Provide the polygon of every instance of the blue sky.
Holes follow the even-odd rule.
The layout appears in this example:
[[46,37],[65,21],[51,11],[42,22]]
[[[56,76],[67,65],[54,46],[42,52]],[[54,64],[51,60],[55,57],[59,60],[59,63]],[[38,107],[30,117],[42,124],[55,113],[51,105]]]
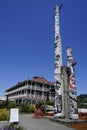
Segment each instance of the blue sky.
[[77,63],[75,67],[76,78],[77,90],[77,94],[87,94],[87,84],[86,80],[87,76],[87,62],[86,58],[87,54],[87,13],[86,15],[87,9],[87,0],[0,0],[0,97],[4,95],[5,90],[22,81],[26,79],[32,79],[34,75],[35,76],[39,76],[44,77],[50,81],[54,82],[54,18],[53,20],[54,12],[54,7],[58,4],[63,3],[63,6],[60,12],[60,30],[62,43],[63,59],[63,65],[67,65],[66,58],[66,47],[71,47],[73,51],[73,55],[74,59]]

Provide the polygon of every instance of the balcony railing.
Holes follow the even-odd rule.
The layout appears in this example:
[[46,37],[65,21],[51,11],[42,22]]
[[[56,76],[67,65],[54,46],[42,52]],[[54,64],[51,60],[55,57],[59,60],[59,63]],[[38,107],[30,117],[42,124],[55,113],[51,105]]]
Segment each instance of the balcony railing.
[[46,96],[33,94],[27,94],[23,93],[25,94],[16,95],[12,95],[7,98],[9,99],[13,99],[20,98],[26,96],[30,97],[33,98],[31,97],[35,98],[39,98],[46,99],[48,97]]

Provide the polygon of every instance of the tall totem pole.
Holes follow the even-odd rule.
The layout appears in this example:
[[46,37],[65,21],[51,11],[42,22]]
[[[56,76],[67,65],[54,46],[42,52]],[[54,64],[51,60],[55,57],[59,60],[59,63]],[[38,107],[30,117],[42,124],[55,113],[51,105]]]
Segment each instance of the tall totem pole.
[[56,6],[55,9],[55,18],[54,16],[55,20],[55,56],[54,71],[54,80],[55,94],[55,106],[56,110],[55,117],[61,117],[62,115],[62,93],[61,78],[61,73],[62,59],[62,50],[61,39],[60,35],[59,22],[59,12],[61,8],[62,4],[61,6]]
[[[54,16],[55,20],[55,54],[54,71],[54,80],[55,96],[55,104],[56,112],[54,116],[57,117],[64,117],[74,119],[78,119],[79,117],[78,118],[77,100],[76,87],[75,78],[75,74],[74,67],[73,67],[76,63],[73,61],[72,50],[71,48],[67,48],[66,50],[67,54],[67,67],[64,68],[63,64],[62,66],[62,47],[60,33],[59,16],[59,12],[62,6],[61,4],[60,6],[56,6],[55,9],[55,18]],[[65,79],[63,78],[66,77]]]
[[69,108],[68,109],[69,113],[69,117],[73,119],[78,119],[79,118],[78,115],[77,101],[76,86],[75,76],[74,65],[76,64],[73,59],[72,53],[72,49],[71,48],[67,48],[66,50],[67,54],[67,64],[68,68],[67,66],[68,72],[68,79],[69,93]]

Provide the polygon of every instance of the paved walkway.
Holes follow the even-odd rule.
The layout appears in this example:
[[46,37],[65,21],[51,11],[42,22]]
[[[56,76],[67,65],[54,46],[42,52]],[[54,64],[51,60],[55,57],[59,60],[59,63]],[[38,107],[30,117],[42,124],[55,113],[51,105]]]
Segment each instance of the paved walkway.
[[20,117],[20,124],[26,128],[28,130],[74,130],[70,128],[60,124],[54,122],[49,120],[50,119],[43,119],[45,118],[38,119],[34,118],[32,114],[21,114]]
[[[33,117],[35,115],[29,114],[20,114],[19,117],[20,125],[21,125],[27,130],[74,130],[74,129],[67,127],[63,125],[57,123],[49,120],[50,119],[40,118],[42,119],[37,119]],[[1,120],[0,124],[0,128],[8,122],[2,122]]]

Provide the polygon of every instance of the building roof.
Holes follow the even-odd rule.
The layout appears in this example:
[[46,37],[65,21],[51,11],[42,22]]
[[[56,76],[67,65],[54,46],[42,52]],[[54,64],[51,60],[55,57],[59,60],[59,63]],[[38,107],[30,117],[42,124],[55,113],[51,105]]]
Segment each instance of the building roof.
[[53,85],[53,83],[47,80],[43,77],[41,77],[35,76],[34,78],[33,76],[33,81],[44,84]]
[[14,86],[7,89],[6,92],[8,92],[14,89],[25,85],[29,83],[30,82],[35,83],[44,84],[52,86],[54,86],[54,84],[43,77],[35,76],[35,78],[34,76],[32,80],[25,80],[21,82],[19,82]]

